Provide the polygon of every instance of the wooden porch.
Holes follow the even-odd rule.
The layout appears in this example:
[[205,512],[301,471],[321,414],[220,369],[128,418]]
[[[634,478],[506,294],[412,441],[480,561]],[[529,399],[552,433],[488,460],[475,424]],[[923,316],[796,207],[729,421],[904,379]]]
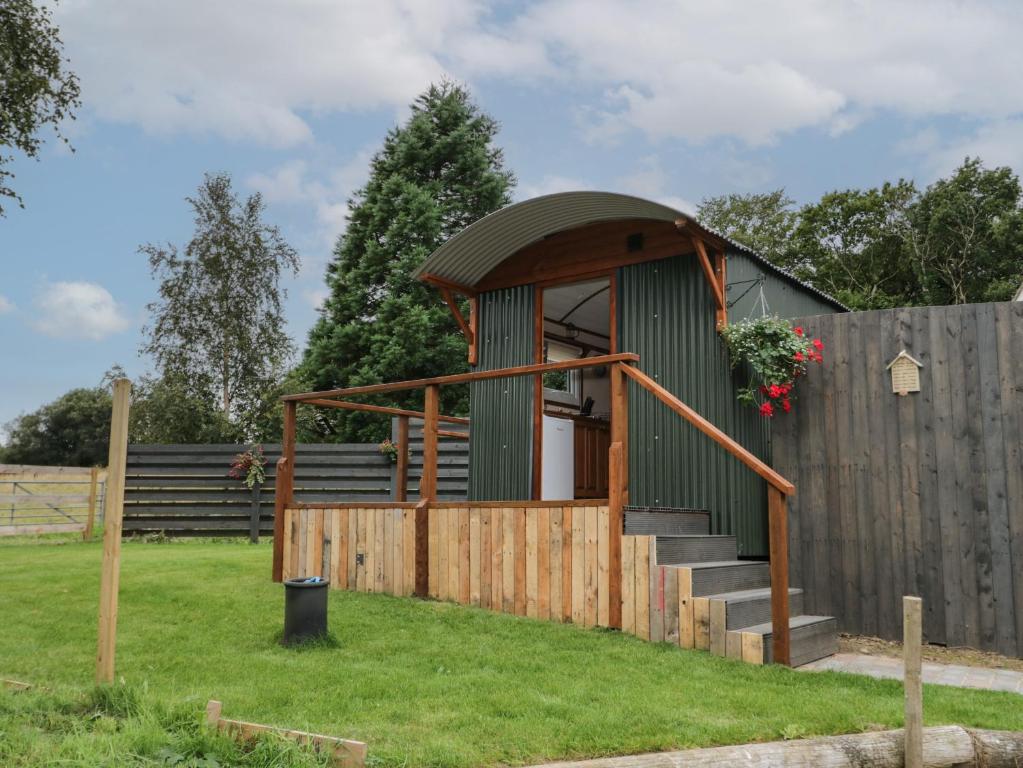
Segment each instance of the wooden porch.
[[[792,484],[637,368],[638,354],[620,353],[555,363],[544,363],[424,379],[285,396],[283,452],[277,467],[273,580],[315,572],[327,576],[334,587],[450,600],[529,617],[622,629],[656,641],[679,635],[681,645],[696,633],[692,584],[687,591],[685,570],[657,565],[656,535],[625,535],[624,509],[628,503],[628,381],[651,392],[657,399],[768,482],[770,545],[771,658],[778,663],[790,664],[786,497],[796,491]],[[608,499],[550,501],[444,502],[437,501],[437,438],[462,434],[441,429],[443,423],[467,423],[464,418],[439,414],[439,387],[475,381],[526,376],[607,365],[611,384],[610,446],[608,450]],[[375,504],[296,505],[291,497],[295,455],[295,412],[298,404],[371,411],[399,417],[399,432],[407,433],[409,417],[424,419],[424,462],[419,501]],[[424,389],[424,410],[419,412],[353,402],[341,398],[411,389]],[[398,474],[407,473],[406,451],[398,452]]]

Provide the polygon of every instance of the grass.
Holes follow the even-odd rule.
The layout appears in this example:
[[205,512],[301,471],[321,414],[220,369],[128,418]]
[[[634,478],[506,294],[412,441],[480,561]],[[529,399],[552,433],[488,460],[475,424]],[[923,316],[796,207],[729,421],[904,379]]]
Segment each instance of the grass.
[[[122,744],[145,765],[161,765],[158,750],[200,738],[199,716],[208,698],[223,700],[225,716],[368,741],[372,763],[382,766],[466,766],[512,764],[861,731],[901,726],[902,684],[836,673],[800,673],[780,668],[760,668],[609,632],[527,620],[442,603],[333,591],[330,597],[330,629],[337,642],[295,651],[276,645],[283,614],[282,588],[269,582],[270,546],[207,541],[158,544],[127,542],[123,549],[117,669],[150,713],[141,725],[121,724],[121,732],[142,728],[149,751]],[[64,697],[39,705],[74,710],[73,695],[91,688],[101,546],[48,539],[35,543],[0,541],[0,675],[58,688]],[[925,723],[954,724],[998,729],[1023,730],[1023,710],[1018,695],[925,686]],[[0,737],[24,720],[7,701],[0,711]],[[96,765],[103,761],[69,761],[61,765]],[[168,734],[162,743],[155,735],[162,727]],[[237,765],[225,755],[217,765]]]

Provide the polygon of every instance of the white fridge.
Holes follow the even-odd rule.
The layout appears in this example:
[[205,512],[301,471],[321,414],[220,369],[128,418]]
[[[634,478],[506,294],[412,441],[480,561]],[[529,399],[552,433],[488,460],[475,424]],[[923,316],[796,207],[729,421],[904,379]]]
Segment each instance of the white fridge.
[[574,498],[574,422],[570,419],[558,418],[544,415],[542,427],[542,455],[541,500],[570,500]]

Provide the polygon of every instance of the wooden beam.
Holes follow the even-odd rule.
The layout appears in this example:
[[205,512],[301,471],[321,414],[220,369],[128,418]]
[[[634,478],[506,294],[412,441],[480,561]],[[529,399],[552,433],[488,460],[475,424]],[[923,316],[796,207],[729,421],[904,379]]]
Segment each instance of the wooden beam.
[[367,748],[365,743],[351,740],[237,720],[222,718],[222,703],[211,699],[206,706],[206,718],[208,726],[229,734],[238,740],[249,741],[262,734],[273,734],[309,747],[319,754],[326,754],[333,765],[343,768],[360,768],[366,764]]
[[618,362],[639,362],[639,355],[634,353],[619,353],[551,363],[527,365],[397,382],[385,383],[322,391],[287,395],[280,398],[285,402],[301,402],[330,397],[339,397],[418,389],[433,385],[442,386],[477,381],[532,375],[551,371],[572,370],[600,367]]
[[430,501],[436,500],[437,488],[438,428],[439,386],[435,384],[426,386],[425,395],[425,417],[423,431],[423,465],[420,486],[420,499]]
[[440,290],[442,297],[449,308],[466,340],[471,345],[473,342],[473,333],[471,328],[462,313],[450,289],[441,286]]
[[415,561],[414,594],[422,599],[429,596],[429,520],[430,500],[423,499],[415,506],[414,513]]
[[692,241],[698,257],[698,260],[710,287],[718,311],[725,309],[725,304],[723,290],[721,284],[719,284],[717,276],[709,258],[707,250],[703,242],[699,237],[693,236]]
[[787,516],[786,498],[776,487],[768,486],[770,575],[771,579],[772,651],[774,663],[791,666],[790,644],[789,577]]
[[473,296],[469,298],[469,306],[470,310],[469,323],[471,334],[469,341],[468,362],[470,366],[474,366],[478,364],[478,359],[479,351],[478,347],[479,317],[479,300],[477,296]]
[[398,417],[398,432],[397,436],[398,450],[396,466],[396,477],[395,500],[399,502],[406,502],[407,492],[409,459],[408,455],[409,429],[409,416],[402,415]]
[[283,580],[284,530],[285,511],[293,502],[293,485],[295,462],[296,402],[286,400],[284,407],[282,446],[282,454],[276,465],[275,486],[275,507],[273,549],[272,580],[279,583]]
[[130,401],[131,382],[123,377],[114,381],[112,414],[108,453],[108,471],[105,498],[103,555],[100,592],[99,621],[95,679],[97,684],[110,684],[114,681],[121,541],[126,468],[128,424]]
[[727,315],[726,284],[727,259],[724,250],[717,250],[715,253],[714,268],[720,297],[720,302],[718,307],[716,316],[717,326],[719,329],[728,323]]
[[920,597],[903,596],[904,696],[905,764],[906,768],[923,768],[923,710],[921,669],[922,639],[922,601]]
[[608,487],[609,505],[608,598],[609,602],[608,627],[622,630],[622,546],[623,524],[623,503],[625,495],[624,449],[622,442],[611,442],[609,450]]
[[[424,412],[377,405],[325,399],[296,401],[306,405],[378,413],[401,417],[425,418]],[[469,418],[462,417],[438,415],[438,420],[447,423],[469,425]]]
[[470,435],[466,432],[462,432],[453,430],[444,430],[438,429],[437,432],[438,437],[443,437],[468,440]]
[[460,294],[468,298],[477,296],[478,292],[475,288],[468,286],[431,274],[425,274],[420,276],[419,280],[439,288],[443,288]]
[[772,486],[786,495],[794,495],[796,490],[794,485],[742,446],[664,388],[646,374],[635,367],[626,365],[622,367],[623,372],[653,394],[663,403],[721,446],[768,482]]
[[[532,441],[531,496],[534,501],[542,498],[542,487],[543,412],[544,408],[543,387],[543,373],[537,373],[533,380],[533,406],[531,431]],[[544,361],[544,320],[543,305],[544,289],[538,286],[534,290],[533,355],[534,363],[543,365]]]

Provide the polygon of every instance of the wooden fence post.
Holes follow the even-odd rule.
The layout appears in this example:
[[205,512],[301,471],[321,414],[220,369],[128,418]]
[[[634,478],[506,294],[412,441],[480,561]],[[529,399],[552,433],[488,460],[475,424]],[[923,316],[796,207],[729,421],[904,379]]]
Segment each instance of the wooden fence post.
[[98,494],[98,467],[92,467],[90,471],[90,486],[88,500],[88,508],[86,526],[83,532],[83,540],[88,541],[92,539],[95,521],[95,517]]
[[409,416],[398,416],[398,432],[396,438],[398,449],[396,468],[396,476],[394,494],[395,502],[405,502],[407,497],[409,454]]
[[420,500],[434,501],[437,495],[438,447],[439,385],[428,385],[425,389],[424,422],[423,429],[423,462],[422,475],[420,483]]
[[272,580],[279,583],[283,580],[284,530],[285,509],[293,503],[293,486],[295,461],[296,401],[284,401],[284,410],[282,445],[282,454],[277,463],[275,479],[275,505],[273,551]]
[[131,383],[128,379],[121,378],[114,381],[111,426],[108,453],[108,464],[105,497],[103,554],[100,595],[98,641],[96,663],[96,684],[112,683],[114,679],[119,580],[119,566],[126,467],[129,402]]
[[923,768],[922,743],[923,715],[921,662],[922,626],[922,601],[920,597],[904,596],[903,601],[905,721],[905,768]]
[[622,629],[622,540],[624,521],[623,507],[628,503],[628,431],[627,382],[621,364],[617,363],[610,366],[611,417],[608,486],[609,516],[609,610],[608,623],[611,628]]
[[786,499],[780,490],[768,483],[769,543],[771,587],[772,655],[774,663],[790,666],[789,585],[787,514]]

